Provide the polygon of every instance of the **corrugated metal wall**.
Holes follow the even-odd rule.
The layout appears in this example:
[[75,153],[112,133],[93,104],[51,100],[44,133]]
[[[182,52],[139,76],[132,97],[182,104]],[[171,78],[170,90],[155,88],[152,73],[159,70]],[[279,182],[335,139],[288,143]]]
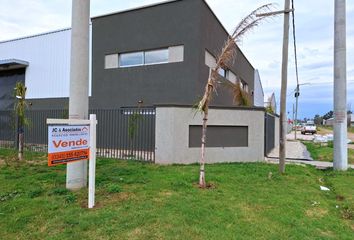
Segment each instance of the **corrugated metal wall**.
[[[70,73],[70,60],[71,38],[71,29],[67,29],[65,30],[19,39],[11,41],[0,42],[0,59],[17,59],[29,62],[29,66],[27,67],[25,81],[27,88],[27,99],[55,98],[68,97],[69,95]],[[90,93],[91,91],[91,69],[90,71]]]

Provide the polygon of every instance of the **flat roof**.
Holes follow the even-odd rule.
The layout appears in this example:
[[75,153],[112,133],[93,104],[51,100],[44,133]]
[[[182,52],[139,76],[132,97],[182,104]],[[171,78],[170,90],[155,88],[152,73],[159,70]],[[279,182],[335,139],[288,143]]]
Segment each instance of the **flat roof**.
[[61,29],[50,31],[37,34],[30,35],[22,37],[12,39],[1,41],[0,40],[0,44],[8,42],[16,41],[30,38],[38,37],[40,36],[52,34],[65,31],[71,30],[71,28],[63,28],[65,29]]
[[17,59],[2,59],[4,60],[0,60],[0,71],[10,70],[15,69],[21,68],[25,68],[30,64],[26,61],[25,61]]

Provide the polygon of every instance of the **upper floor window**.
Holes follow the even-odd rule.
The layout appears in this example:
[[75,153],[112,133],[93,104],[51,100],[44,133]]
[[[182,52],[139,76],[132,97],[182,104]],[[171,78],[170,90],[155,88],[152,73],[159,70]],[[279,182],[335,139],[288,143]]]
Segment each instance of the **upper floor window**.
[[145,52],[145,64],[147,65],[151,64],[168,63],[169,57],[169,53],[167,48],[165,49],[164,49],[148,51]]
[[222,68],[219,68],[218,72],[220,76],[224,77],[225,79],[226,77],[226,72],[228,71]]
[[127,53],[119,54],[119,66],[122,67],[126,67],[143,65],[144,63],[144,52],[134,52],[132,53]]
[[249,87],[247,83],[243,80],[241,80],[240,83],[241,87],[244,91],[248,93],[249,91]]
[[105,69],[119,68],[120,67],[122,68],[138,66],[158,64],[184,62],[184,45],[179,45],[177,46],[171,46],[171,47],[154,50],[139,51],[126,53],[116,53],[105,55]]

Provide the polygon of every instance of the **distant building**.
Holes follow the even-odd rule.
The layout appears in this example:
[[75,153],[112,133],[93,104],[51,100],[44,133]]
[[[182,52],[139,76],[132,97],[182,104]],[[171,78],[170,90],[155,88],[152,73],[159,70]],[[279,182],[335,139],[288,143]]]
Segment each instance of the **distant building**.
[[[354,126],[354,114],[350,114],[346,115],[348,116],[348,125],[353,126]],[[334,122],[334,118],[329,118],[331,119],[324,120],[323,123],[324,125],[329,126],[333,126]]]
[[276,113],[276,110],[277,108],[275,95],[273,92],[272,94],[266,95],[264,98],[264,107],[268,109],[270,109],[274,112],[272,113]]
[[325,120],[324,121],[324,125],[329,126],[333,126],[334,120],[334,118],[330,118]]

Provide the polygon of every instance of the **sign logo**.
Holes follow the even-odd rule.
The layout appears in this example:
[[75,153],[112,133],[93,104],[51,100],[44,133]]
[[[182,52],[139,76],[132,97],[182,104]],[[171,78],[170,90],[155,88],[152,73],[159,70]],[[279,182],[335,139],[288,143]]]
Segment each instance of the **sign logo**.
[[48,126],[48,166],[52,166],[60,164],[65,164],[71,162],[89,159],[89,126],[66,126]]

